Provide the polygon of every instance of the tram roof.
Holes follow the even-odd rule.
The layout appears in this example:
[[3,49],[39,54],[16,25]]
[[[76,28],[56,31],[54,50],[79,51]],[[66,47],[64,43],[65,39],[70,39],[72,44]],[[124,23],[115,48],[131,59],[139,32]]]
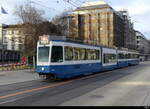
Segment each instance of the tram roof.
[[79,40],[71,38],[71,37],[64,36],[60,36],[48,35],[42,35],[48,37],[49,42],[50,41],[61,42],[63,42],[75,44],[85,45],[89,46],[100,47],[114,49],[123,51],[132,52],[136,52],[138,51],[129,50],[116,47],[110,47],[101,45],[91,44],[85,43]]

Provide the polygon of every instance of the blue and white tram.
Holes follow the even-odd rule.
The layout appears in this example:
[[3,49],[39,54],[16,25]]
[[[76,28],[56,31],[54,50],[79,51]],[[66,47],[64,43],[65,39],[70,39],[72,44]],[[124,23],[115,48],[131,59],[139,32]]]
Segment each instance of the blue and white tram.
[[94,73],[108,70],[112,70],[118,68],[125,67],[129,65],[134,65],[139,64],[138,53],[121,50],[120,50],[98,46],[89,45],[70,42],[49,40],[47,44],[42,44],[38,41],[37,52],[37,64],[36,71],[38,72],[40,76],[44,76],[47,78],[51,78],[55,79],[58,78],[62,79],[65,78],[69,78],[81,75],[86,75]]
[[38,42],[37,53],[37,66],[36,70],[39,74],[40,75],[46,75],[50,77],[57,78],[70,78],[76,76],[82,75],[86,75],[90,73],[97,72],[102,70],[101,55],[101,47],[92,46],[80,44],[66,42],[58,41],[49,41],[51,42],[47,45],[40,45]]

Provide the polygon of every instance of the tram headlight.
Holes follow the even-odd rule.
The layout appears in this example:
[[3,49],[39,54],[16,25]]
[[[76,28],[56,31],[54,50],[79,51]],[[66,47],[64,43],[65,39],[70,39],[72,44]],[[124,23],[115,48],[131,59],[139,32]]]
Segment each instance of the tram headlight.
[[44,71],[44,67],[42,67],[42,71]]

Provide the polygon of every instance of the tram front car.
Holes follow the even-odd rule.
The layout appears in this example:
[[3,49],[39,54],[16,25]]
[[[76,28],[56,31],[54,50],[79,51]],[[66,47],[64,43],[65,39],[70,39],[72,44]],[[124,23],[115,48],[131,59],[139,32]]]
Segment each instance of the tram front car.
[[49,36],[45,36],[47,35],[39,37],[39,40],[37,46],[37,61],[36,72],[39,73],[39,76],[44,79],[56,79],[55,71],[55,67],[54,69],[53,67],[54,62],[56,65],[56,63],[60,64],[63,60],[63,48],[59,43],[55,44],[53,44],[55,43],[49,40]]

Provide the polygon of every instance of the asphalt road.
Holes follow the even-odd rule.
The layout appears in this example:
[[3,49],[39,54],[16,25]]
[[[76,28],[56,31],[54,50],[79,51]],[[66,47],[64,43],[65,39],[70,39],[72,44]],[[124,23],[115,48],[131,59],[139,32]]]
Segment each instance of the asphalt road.
[[137,66],[133,66],[106,72],[96,74],[72,79],[63,81],[51,82],[53,81],[44,81],[40,79],[29,81],[21,82],[10,84],[0,85],[0,106],[146,106],[150,105],[150,62],[144,62]]

